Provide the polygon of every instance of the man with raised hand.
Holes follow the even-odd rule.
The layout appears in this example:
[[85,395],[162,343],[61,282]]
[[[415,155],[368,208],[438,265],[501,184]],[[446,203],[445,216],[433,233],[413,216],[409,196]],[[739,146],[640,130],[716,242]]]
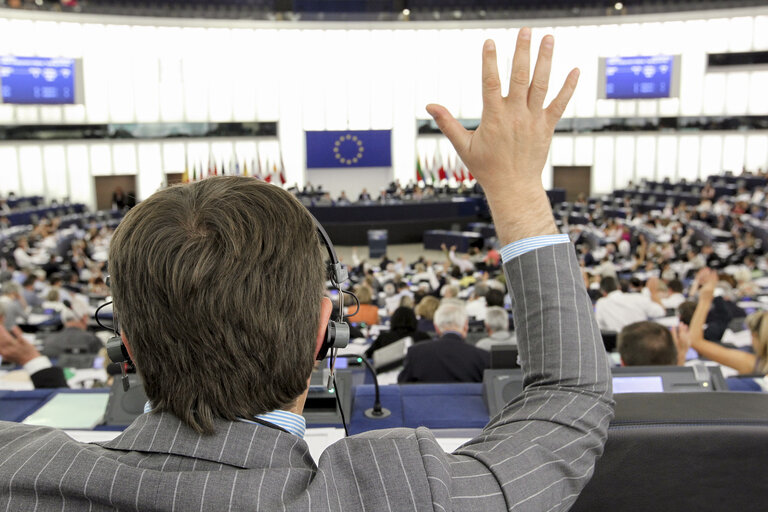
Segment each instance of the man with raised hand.
[[305,441],[302,412],[314,356],[321,345],[332,307],[324,292],[323,257],[311,217],[289,191],[243,177],[219,177],[160,191],[128,212],[112,238],[110,253],[113,295],[126,348],[130,351],[153,407],[112,441],[98,445],[80,444],[55,429],[0,422],[0,508],[50,510],[314,510],[423,511],[568,510],[585,485],[602,450],[613,411],[607,361],[573,247],[557,229],[540,179],[553,131],[577,83],[574,70],[551,105],[544,109],[554,39],[544,37],[532,81],[528,86],[531,30],[519,30],[509,95],[502,98],[493,42],[487,41],[483,50],[483,117],[475,133],[466,132],[442,106],[427,107],[487,194],[500,240],[507,282],[514,300],[514,317],[526,387],[480,433],[452,454],[445,453],[427,428],[372,431],[335,442],[314,462]]

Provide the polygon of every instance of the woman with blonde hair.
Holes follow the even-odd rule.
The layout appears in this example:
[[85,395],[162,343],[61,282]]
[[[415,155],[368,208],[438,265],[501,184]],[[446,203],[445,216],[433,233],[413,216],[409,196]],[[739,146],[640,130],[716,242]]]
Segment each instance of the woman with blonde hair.
[[373,291],[367,284],[362,284],[355,287],[355,294],[359,301],[359,310],[356,304],[348,308],[346,312],[349,321],[355,323],[364,323],[369,326],[379,324],[379,307],[372,303],[373,299]]
[[697,351],[700,356],[736,370],[741,374],[768,374],[768,312],[764,311],[753,313],[747,317],[747,324],[751,334],[754,353],[745,352],[737,349],[727,348],[719,344],[704,339],[704,324],[714,296],[714,291],[718,281],[718,276],[716,272],[710,270],[705,272],[702,279],[704,283],[699,293],[699,301],[691,321],[689,337],[692,348]]

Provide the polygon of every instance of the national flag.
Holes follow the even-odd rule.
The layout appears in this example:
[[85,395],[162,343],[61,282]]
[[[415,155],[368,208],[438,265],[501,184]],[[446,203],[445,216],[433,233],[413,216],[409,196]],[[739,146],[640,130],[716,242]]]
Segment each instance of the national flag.
[[467,168],[468,178],[470,182],[472,182],[476,181],[475,179],[469,170]]
[[249,176],[249,173],[247,165],[247,160],[244,160],[243,165],[243,176]]
[[279,176],[281,184],[283,185],[286,183],[285,170],[285,166],[283,160],[282,151],[280,151],[280,167]]
[[185,164],[181,179],[182,183],[187,183],[190,181],[189,180],[188,158],[186,154],[185,157]]
[[226,162],[223,158],[222,160],[221,169],[221,174],[222,176],[226,175]]
[[417,156],[416,165],[416,176],[417,182],[421,183],[425,181],[424,179],[424,175],[422,169],[420,157]]

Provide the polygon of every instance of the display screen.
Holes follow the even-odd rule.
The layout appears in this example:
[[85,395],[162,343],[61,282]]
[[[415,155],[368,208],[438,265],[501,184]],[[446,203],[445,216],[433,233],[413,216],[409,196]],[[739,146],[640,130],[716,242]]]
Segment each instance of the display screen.
[[634,99],[667,98],[677,96],[677,81],[675,76],[676,60],[674,56],[661,55],[657,56],[611,57],[603,60],[601,70],[604,74],[604,79],[601,79],[601,97],[608,99]]
[[81,75],[78,71],[80,60],[68,58],[55,58],[0,56],[0,89],[2,93],[2,103],[11,104],[68,104],[83,103],[79,99],[83,91],[78,91]]
[[613,394],[628,393],[637,393],[664,392],[662,376],[638,376],[636,377],[613,377]]

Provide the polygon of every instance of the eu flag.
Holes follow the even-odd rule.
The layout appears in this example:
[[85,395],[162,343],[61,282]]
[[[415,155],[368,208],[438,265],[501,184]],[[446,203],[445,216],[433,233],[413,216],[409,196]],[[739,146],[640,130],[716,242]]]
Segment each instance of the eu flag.
[[306,150],[307,168],[381,167],[391,167],[391,130],[370,130],[366,131],[306,131]]

